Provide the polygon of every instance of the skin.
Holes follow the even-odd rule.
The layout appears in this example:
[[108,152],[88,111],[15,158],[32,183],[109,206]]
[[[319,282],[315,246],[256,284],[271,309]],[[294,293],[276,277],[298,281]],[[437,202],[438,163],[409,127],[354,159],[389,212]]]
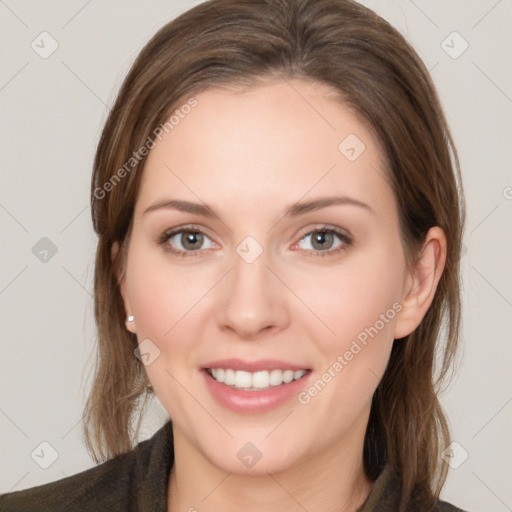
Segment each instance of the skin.
[[[145,370],[157,396],[174,422],[175,462],[169,480],[169,510],[288,510],[355,511],[366,499],[373,484],[365,477],[362,462],[363,443],[373,393],[385,370],[394,339],[406,336],[417,327],[432,301],[446,258],[446,239],[440,227],[429,230],[420,261],[408,269],[400,236],[396,201],[388,181],[383,152],[370,128],[335,98],[330,88],[313,82],[296,80],[270,82],[243,89],[211,89],[196,95],[198,105],[151,150],[143,172],[122,272],[118,277],[127,315],[136,316],[126,327],[142,341],[149,338],[161,353]],[[371,326],[395,304],[402,308],[325,387],[304,406],[295,398],[270,411],[258,414],[239,414],[220,405],[205,387],[200,369],[210,360],[233,357],[248,360],[273,358],[313,370],[303,388],[307,390],[351,345],[352,341],[367,327]],[[346,196],[367,204],[369,208],[348,204],[331,206],[294,217],[283,213],[289,205],[326,196]],[[184,257],[164,249],[183,249],[187,239],[179,235],[160,245],[158,241],[166,231],[191,224],[207,232]],[[208,204],[218,216],[212,218],[162,207],[145,213],[146,208],[170,198]],[[355,134],[367,147],[355,161],[349,161],[337,148],[348,134]],[[252,236],[264,251],[253,263],[247,263],[235,250],[247,236]],[[351,234],[351,245],[334,236],[321,247],[313,241],[325,224]],[[244,466],[236,454],[248,441],[254,444],[263,456],[251,469]]]

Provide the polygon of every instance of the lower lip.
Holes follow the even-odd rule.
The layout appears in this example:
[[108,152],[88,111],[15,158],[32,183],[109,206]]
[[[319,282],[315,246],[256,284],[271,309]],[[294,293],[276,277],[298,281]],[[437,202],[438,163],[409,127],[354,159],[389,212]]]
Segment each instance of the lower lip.
[[289,383],[271,387],[267,389],[259,391],[248,391],[238,390],[234,388],[218,382],[208,374],[206,370],[201,370],[207,387],[215,399],[223,406],[235,412],[257,414],[266,412],[283,404],[292,398],[297,396],[300,391],[304,388],[306,381],[312,372],[306,373],[302,378]]

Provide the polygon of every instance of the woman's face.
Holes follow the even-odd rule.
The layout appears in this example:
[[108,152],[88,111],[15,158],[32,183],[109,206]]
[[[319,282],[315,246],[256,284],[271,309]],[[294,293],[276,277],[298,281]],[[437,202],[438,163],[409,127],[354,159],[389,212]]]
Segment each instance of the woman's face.
[[253,473],[274,472],[297,467],[318,457],[361,453],[372,396],[385,369],[400,321],[401,301],[410,285],[400,234],[397,207],[387,179],[382,150],[365,123],[329,95],[329,89],[316,83],[294,80],[256,86],[243,91],[212,89],[196,95],[197,105],[186,111],[150,152],[143,173],[130,236],[122,288],[127,313],[136,316],[128,328],[137,334],[149,378],[157,395],[173,421],[176,438],[194,454],[227,471]]

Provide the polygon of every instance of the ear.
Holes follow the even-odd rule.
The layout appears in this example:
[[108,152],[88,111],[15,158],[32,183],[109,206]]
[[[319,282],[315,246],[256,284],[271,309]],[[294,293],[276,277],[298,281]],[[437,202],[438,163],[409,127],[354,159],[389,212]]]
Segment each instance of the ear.
[[[126,285],[125,272],[124,265],[120,264],[117,268],[116,273],[116,278],[118,282],[124,305],[125,311],[127,317],[133,315],[131,307],[129,303]],[[121,256],[119,253],[120,249],[120,245],[117,241],[112,245],[111,254],[111,258],[115,269],[115,263],[117,258]],[[126,326],[127,330],[135,334],[136,332],[135,325],[135,321],[130,322],[126,322]]]
[[446,261],[447,241],[443,230],[436,226],[428,231],[420,256],[413,269],[407,276],[405,283],[403,297],[401,301],[402,309],[397,316],[394,334],[395,339],[400,339],[410,334],[416,329],[427,312],[434,298],[437,287],[445,266]]

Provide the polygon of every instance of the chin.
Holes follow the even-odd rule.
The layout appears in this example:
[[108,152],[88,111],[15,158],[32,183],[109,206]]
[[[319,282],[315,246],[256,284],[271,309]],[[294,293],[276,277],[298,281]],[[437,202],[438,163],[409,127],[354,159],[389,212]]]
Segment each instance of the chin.
[[250,436],[245,436],[233,439],[221,446],[214,447],[209,443],[203,453],[213,465],[226,472],[243,475],[265,475],[269,473],[279,473],[298,466],[306,456],[305,449],[303,455],[296,443],[293,447],[289,445],[283,446],[282,440],[271,441],[254,437],[255,441],[249,441]]

